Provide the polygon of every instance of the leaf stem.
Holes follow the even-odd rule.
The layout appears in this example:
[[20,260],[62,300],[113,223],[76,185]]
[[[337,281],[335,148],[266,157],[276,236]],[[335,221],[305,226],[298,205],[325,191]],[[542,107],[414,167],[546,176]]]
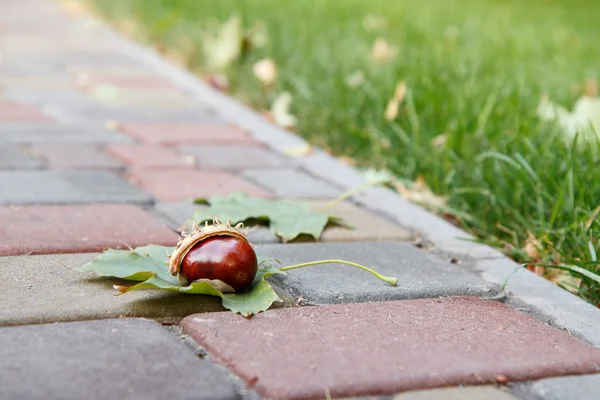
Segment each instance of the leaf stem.
[[359,192],[368,187],[388,183],[389,181],[387,178],[382,180],[378,180],[364,183],[360,185],[350,189],[340,195],[340,196],[328,203],[319,210],[325,211],[331,208],[345,200],[353,195],[358,192]]
[[331,263],[336,263],[343,264],[359,268],[365,271],[369,272],[374,275],[378,278],[393,286],[397,286],[397,278],[387,277],[370,268],[360,264],[348,261],[335,259],[328,259],[326,260],[322,260],[310,262],[302,263],[284,267],[279,268],[279,270],[283,271],[309,266]]

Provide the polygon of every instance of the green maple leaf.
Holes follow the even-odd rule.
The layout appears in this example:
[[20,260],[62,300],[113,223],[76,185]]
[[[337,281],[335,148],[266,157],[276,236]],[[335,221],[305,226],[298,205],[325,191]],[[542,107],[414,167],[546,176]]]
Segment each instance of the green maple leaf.
[[267,223],[272,233],[279,237],[285,242],[290,242],[302,234],[310,235],[317,241],[328,223],[334,223],[339,225],[348,226],[342,219],[313,209],[307,204],[282,200],[271,200],[249,197],[242,193],[234,193],[226,197],[216,196],[209,199],[196,199],[196,203],[207,205],[206,209],[199,210],[194,213],[193,220],[198,223],[209,221],[215,216],[224,221],[231,220],[232,224],[257,220]]
[[216,296],[222,298],[222,305],[233,312],[247,316],[265,311],[276,301],[281,301],[269,283],[264,280],[271,275],[283,272],[267,263],[263,256],[257,256],[261,265],[251,285],[244,292],[232,293],[222,293],[205,281],[192,282],[189,286],[181,286],[177,278],[169,273],[165,262],[168,254],[172,253],[174,248],[156,245],[149,245],[129,250],[122,250],[108,249],[93,260],[76,269],[91,272],[101,276],[115,277],[139,282],[122,290],[122,294],[133,290],[152,289],[166,290],[180,293]]

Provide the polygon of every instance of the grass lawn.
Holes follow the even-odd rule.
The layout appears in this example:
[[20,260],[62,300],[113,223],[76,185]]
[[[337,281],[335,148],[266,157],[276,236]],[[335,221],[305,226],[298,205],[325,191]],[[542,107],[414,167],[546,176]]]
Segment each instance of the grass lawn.
[[[249,28],[256,20],[266,25],[269,40],[265,46],[251,49],[226,70],[232,94],[256,108],[269,109],[276,95],[287,90],[293,97],[291,112],[299,118],[295,130],[315,145],[330,149],[334,155],[351,157],[360,166],[389,170],[400,178],[414,180],[421,174],[434,193],[444,195],[462,226],[488,243],[500,247],[518,261],[560,265],[575,265],[598,274],[596,255],[599,225],[594,211],[600,204],[600,146],[597,141],[581,147],[572,146],[554,123],[540,121],[535,112],[543,94],[570,109],[589,81],[596,81],[600,72],[599,26],[600,3],[583,0],[564,1],[552,0],[394,0],[90,0],[98,13],[145,43],[158,44],[201,75],[209,72],[203,56],[203,31],[213,18],[222,22],[237,12]],[[594,304],[600,304],[600,278],[591,275],[580,280],[568,279],[568,288]],[[273,87],[268,89],[253,75],[253,64],[265,57],[273,58],[279,72]],[[386,107],[399,81],[406,82],[407,92],[394,120],[385,117]],[[379,37],[396,49],[388,61],[376,62],[371,59],[373,44]]]

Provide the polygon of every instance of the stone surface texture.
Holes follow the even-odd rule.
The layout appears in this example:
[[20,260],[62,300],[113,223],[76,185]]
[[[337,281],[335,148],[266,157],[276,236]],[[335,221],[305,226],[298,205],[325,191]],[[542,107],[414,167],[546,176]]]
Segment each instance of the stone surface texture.
[[595,375],[571,376],[545,379],[521,385],[516,388],[515,393],[526,399],[526,398],[549,400],[593,400],[598,399],[600,391],[600,374]]
[[131,203],[148,204],[153,202],[153,198],[140,189],[131,185],[113,172],[97,170],[81,171],[43,171],[0,171],[0,205],[68,204],[89,203]]
[[407,243],[397,242],[358,242],[360,243],[290,244],[284,246],[270,245],[256,245],[256,251],[265,256],[277,260],[284,266],[319,260],[338,259],[350,261],[367,266],[384,275],[398,278],[398,286],[393,286],[360,269],[348,265],[334,264],[319,265],[291,270],[285,275],[274,275],[270,279],[294,295],[299,296],[311,304],[323,304],[408,299],[432,297],[469,295],[487,297],[495,296],[499,289],[457,265],[445,262]]
[[192,124],[172,123],[174,124],[126,124],[120,127],[120,131],[125,133],[144,143],[167,145],[220,143],[237,144],[247,144],[256,143],[253,138],[242,130],[231,125],[198,123]]
[[280,168],[276,169],[258,169],[248,170],[243,173],[244,177],[271,191],[280,197],[302,199],[333,199],[337,197],[341,194],[340,190],[325,182],[315,178],[302,171],[291,169]]
[[100,168],[113,169],[120,169],[124,166],[121,162],[105,153],[99,146],[89,144],[73,143],[41,143],[32,146],[31,152],[43,159],[54,169]]
[[188,168],[173,168],[157,169],[148,168],[133,171],[130,176],[131,180],[147,190],[160,200],[165,201],[175,201],[188,200],[200,197],[209,197],[217,195],[224,196],[236,191],[242,192],[248,195],[268,198],[272,197],[271,193],[230,173],[222,171],[200,171]]
[[48,254],[102,251],[106,248],[124,248],[142,246],[150,243],[171,246],[177,243],[178,235],[155,218],[136,206],[120,204],[97,204],[87,205],[0,207],[0,219],[2,223],[0,230],[0,255]]
[[[224,311],[219,298],[210,296],[195,296],[155,290],[138,290],[118,296],[112,284],[130,285],[132,282],[110,278],[98,278],[91,273],[74,270],[95,258],[98,253],[0,257],[0,326],[32,324],[128,317],[141,317],[150,318],[166,323],[177,323],[184,317],[194,313],[205,312]],[[285,303],[274,303],[275,307],[294,305],[294,299],[281,290],[275,289]]]
[[75,400],[86,399],[97,400],[110,398],[127,399],[188,399],[227,400],[240,398],[232,383],[208,362],[199,359],[171,333],[156,323],[141,319],[111,320],[68,323],[19,327],[0,328],[0,343],[11,344],[0,346],[0,399],[54,399]]
[[511,382],[541,378],[563,374],[600,372],[600,349],[595,349],[561,331],[527,317],[496,301],[464,298],[431,299],[280,309],[246,319],[226,313],[216,313],[188,316],[182,323],[184,330],[204,347],[220,362],[226,365],[265,397],[287,399],[308,399],[323,396],[327,387],[332,397],[399,393],[403,391],[460,385],[479,385],[506,379]]
[[505,391],[492,386],[476,386],[471,387],[449,388],[409,392],[394,396],[392,400],[516,400],[518,399]]

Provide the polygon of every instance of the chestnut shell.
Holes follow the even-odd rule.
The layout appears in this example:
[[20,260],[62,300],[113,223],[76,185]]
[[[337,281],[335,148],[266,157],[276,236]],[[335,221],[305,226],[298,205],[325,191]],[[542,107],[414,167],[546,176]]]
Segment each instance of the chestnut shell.
[[257,256],[249,242],[238,237],[222,235],[209,237],[199,242],[190,249],[181,262],[180,273],[189,283],[199,279],[219,280],[230,286],[237,291],[241,291],[249,286],[255,278],[258,268]]

